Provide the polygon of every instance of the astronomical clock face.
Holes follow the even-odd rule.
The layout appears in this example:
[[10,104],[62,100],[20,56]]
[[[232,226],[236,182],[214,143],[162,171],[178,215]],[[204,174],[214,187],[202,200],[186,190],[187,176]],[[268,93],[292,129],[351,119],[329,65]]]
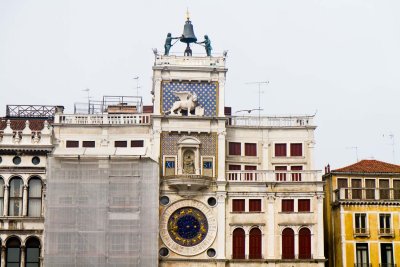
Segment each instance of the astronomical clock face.
[[192,200],[183,200],[173,204],[165,210],[161,218],[160,233],[162,239],[165,245],[175,252],[182,255],[196,255],[206,250],[211,245],[215,238],[217,227],[216,221],[210,209],[205,205],[200,202]]

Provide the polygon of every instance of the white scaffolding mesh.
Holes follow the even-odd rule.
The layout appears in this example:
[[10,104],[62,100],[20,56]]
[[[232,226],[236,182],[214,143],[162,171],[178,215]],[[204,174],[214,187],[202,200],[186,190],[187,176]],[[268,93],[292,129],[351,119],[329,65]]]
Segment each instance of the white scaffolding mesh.
[[100,267],[148,266],[158,266],[158,164],[148,159],[126,160],[64,160],[49,158],[49,171],[46,200],[45,239],[45,253],[44,260],[45,266],[59,267],[70,266]]

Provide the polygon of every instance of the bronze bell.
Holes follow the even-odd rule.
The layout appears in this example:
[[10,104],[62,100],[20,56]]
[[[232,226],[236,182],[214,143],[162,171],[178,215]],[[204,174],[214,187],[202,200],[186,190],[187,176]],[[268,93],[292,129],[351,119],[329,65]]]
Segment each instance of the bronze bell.
[[183,33],[181,38],[180,39],[181,42],[189,44],[189,43],[193,43],[197,41],[197,39],[194,33],[193,26],[188,18],[186,22],[185,23]]

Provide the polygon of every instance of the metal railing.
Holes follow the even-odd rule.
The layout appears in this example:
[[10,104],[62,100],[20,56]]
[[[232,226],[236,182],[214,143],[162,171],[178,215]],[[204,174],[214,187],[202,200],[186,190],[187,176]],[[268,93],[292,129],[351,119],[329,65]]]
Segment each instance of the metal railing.
[[381,236],[387,236],[392,237],[396,234],[394,234],[394,229],[390,228],[379,228],[378,231],[378,235]]
[[386,200],[396,201],[400,201],[400,189],[390,188],[378,189],[380,188],[342,188],[334,190],[334,201],[377,201]]
[[262,170],[247,170],[243,171],[226,171],[226,180],[230,182],[311,182],[320,181],[319,175],[320,171],[315,170],[307,171],[284,171]]
[[37,118],[53,118],[58,110],[63,110],[64,106],[39,105],[7,105],[6,108],[6,117],[16,117]]
[[260,126],[267,127],[300,127],[313,126],[313,120],[314,116],[233,116],[228,119],[228,125],[233,126],[242,126],[247,127],[252,126],[256,127]]
[[56,115],[54,123],[67,124],[74,124],[97,125],[105,124],[118,125],[133,125],[140,124],[145,125],[150,124],[150,115],[148,114],[89,114],[85,114],[81,115],[75,114],[65,114],[61,115]]
[[354,228],[353,233],[354,236],[369,236],[370,234],[370,232],[368,228]]

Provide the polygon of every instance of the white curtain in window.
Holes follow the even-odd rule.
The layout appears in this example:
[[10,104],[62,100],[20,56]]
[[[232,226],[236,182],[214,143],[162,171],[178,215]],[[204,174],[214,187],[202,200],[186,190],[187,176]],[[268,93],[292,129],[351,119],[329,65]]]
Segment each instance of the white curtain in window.
[[18,178],[13,178],[10,183],[9,202],[9,215],[12,216],[22,216],[22,205],[23,187],[23,183],[22,179]]
[[17,198],[15,199],[10,199],[9,208],[9,215],[12,216],[22,216],[22,198]]
[[4,204],[4,182],[1,178],[0,180],[0,216],[3,216]]
[[28,212],[28,216],[35,217],[40,217],[41,213],[41,204],[42,184],[40,179],[31,179],[29,182],[29,195]]

